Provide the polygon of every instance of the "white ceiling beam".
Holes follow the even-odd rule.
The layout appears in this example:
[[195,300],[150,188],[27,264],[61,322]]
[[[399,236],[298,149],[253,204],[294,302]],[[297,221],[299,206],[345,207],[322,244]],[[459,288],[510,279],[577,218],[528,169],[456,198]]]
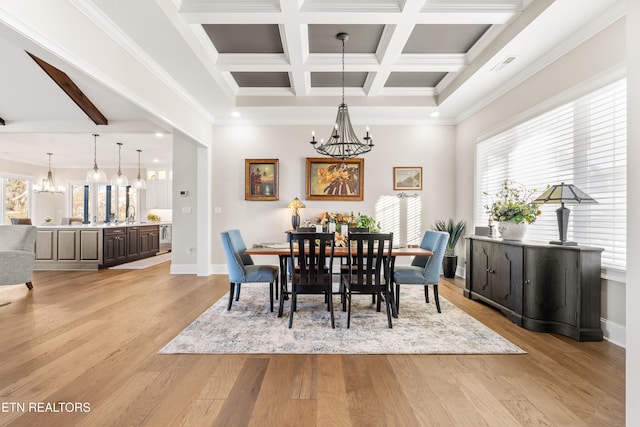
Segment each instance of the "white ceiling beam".
[[[305,24],[399,24],[406,19],[399,13],[347,12],[324,12],[310,13],[300,12],[297,16],[297,22]],[[413,24],[505,24],[514,16],[514,12],[490,12],[485,13],[469,12],[465,13],[458,12],[454,13],[417,13],[412,18]],[[180,15],[190,24],[283,24],[287,18],[281,13],[255,13],[251,14],[225,13],[205,13],[193,14],[185,13]]]
[[290,63],[289,72],[290,87],[295,95],[307,95],[311,86],[309,74],[304,71],[303,66],[309,55],[308,24],[300,24],[294,20],[300,6],[300,0],[280,0],[280,7],[284,15],[288,18],[285,23],[279,25],[281,39],[285,55]]
[[454,72],[458,71],[467,64],[466,54],[402,54],[393,65],[394,71],[412,71],[435,72]]
[[[323,53],[321,54],[310,54],[304,66],[306,71],[321,71],[342,72],[342,58],[341,54],[329,54]],[[362,71],[369,71],[373,69],[377,69],[380,65],[375,54],[359,53],[353,54],[345,54],[345,72]]]
[[274,71],[287,72],[291,71],[292,66],[287,58],[285,54],[219,54],[219,58],[216,65],[222,71]]

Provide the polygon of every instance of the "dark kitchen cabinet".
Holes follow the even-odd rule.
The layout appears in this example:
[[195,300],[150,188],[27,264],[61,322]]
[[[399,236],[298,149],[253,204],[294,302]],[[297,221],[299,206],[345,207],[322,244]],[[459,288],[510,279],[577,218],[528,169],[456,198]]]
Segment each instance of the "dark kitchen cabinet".
[[106,267],[124,263],[127,259],[127,235],[125,227],[115,227],[111,228],[105,228],[103,239],[103,260],[102,265]]

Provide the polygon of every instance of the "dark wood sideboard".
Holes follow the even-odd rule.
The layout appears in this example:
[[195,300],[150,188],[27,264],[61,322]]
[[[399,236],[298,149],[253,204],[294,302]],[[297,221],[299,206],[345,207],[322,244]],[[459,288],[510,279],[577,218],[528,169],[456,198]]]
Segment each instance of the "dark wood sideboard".
[[477,236],[468,236],[466,248],[466,282],[464,295],[471,299],[481,301],[499,310],[517,325],[533,331],[557,333],[582,341],[602,341],[603,335],[600,323],[601,305],[601,256],[602,248],[582,246],[563,246],[527,241],[507,241],[500,239]]

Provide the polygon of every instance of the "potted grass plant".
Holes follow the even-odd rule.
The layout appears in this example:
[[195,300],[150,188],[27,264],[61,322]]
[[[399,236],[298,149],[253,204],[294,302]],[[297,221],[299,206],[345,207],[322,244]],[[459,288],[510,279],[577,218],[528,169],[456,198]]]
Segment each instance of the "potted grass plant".
[[455,248],[459,239],[463,234],[466,228],[466,224],[464,220],[461,220],[456,222],[451,218],[447,221],[441,220],[437,220],[432,227],[433,230],[440,231],[445,231],[449,233],[449,239],[447,243],[443,260],[443,273],[446,278],[454,278],[456,273],[458,256],[455,253]]

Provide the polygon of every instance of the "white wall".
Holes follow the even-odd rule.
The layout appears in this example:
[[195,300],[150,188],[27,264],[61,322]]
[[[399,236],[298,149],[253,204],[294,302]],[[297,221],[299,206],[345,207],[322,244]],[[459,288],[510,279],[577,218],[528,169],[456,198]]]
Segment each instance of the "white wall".
[[[640,265],[635,262],[630,262],[627,269],[626,306],[626,323],[627,327],[626,344],[626,425],[631,426],[640,425],[640,363],[640,312],[635,305],[640,299]],[[640,123],[637,119],[640,115],[640,53],[638,49],[638,40],[640,40],[640,1],[629,1],[627,19],[627,38],[626,42],[627,52],[628,94],[628,159],[640,159]],[[628,167],[628,223],[627,227],[628,259],[636,261],[640,258],[640,223],[635,220],[640,209],[640,167]]]
[[[455,129],[451,126],[379,126],[372,130],[375,140],[375,146],[372,151],[364,156],[364,200],[360,202],[350,201],[305,201],[305,179],[306,157],[320,157],[309,143],[311,130],[315,128],[316,134],[330,133],[331,124],[324,129],[318,126],[253,126],[243,125],[214,127],[212,181],[213,206],[221,208],[221,214],[213,214],[213,265],[226,264],[219,237],[221,231],[234,228],[240,229],[247,244],[259,242],[285,242],[285,231],[291,229],[291,210],[286,207],[293,198],[299,197],[307,207],[301,210],[302,221],[315,217],[325,211],[364,213],[374,215],[376,201],[382,196],[394,194],[392,176],[394,166],[423,166],[423,191],[418,192],[422,197],[422,227],[425,231],[437,218],[447,218],[454,215],[455,168]],[[245,159],[279,159],[279,201],[245,201]],[[356,128],[357,133],[363,130]]]
[[[624,66],[625,62],[626,28],[625,19],[620,19],[561,58],[546,67],[495,101],[460,123],[457,128],[456,149],[456,215],[471,224],[483,226],[487,224],[474,224],[474,158],[475,148],[478,138],[496,133],[503,129],[553,108],[581,95],[625,76]],[[605,336],[614,342],[624,344],[625,302],[624,275],[612,275],[610,279],[602,281],[602,315],[604,322]],[[630,166],[633,157],[629,155]]]
[[[198,201],[197,194],[197,152],[198,144],[189,138],[177,132],[173,139],[173,171],[172,212],[172,260],[171,273],[195,273],[196,269],[198,242],[198,233],[197,224],[199,212],[197,208]],[[188,190],[188,197],[179,197],[179,190]],[[184,211],[190,209],[190,214]]]

